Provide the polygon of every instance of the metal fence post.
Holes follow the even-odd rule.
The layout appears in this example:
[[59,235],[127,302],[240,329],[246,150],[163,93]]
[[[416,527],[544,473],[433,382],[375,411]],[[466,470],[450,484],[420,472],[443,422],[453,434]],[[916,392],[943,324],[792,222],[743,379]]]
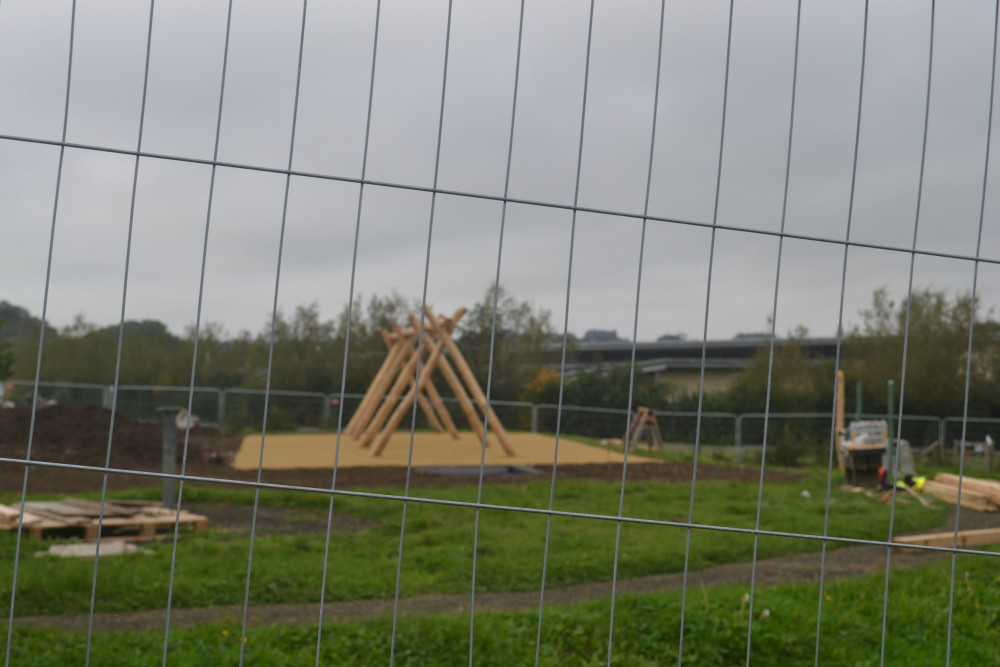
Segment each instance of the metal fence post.
[[538,405],[532,402],[531,407],[531,432],[536,433],[538,432]]
[[741,452],[742,442],[742,422],[744,417],[743,413],[736,416],[735,423],[735,441],[736,453],[738,456]]
[[213,388],[213,390],[216,395],[216,422],[220,427],[222,424],[224,415],[223,408],[222,394],[222,390],[218,388]]
[[[177,416],[183,409],[178,407],[161,407],[156,410],[162,416],[163,426],[162,451],[162,472],[166,475],[176,475]],[[162,481],[162,505],[166,508],[174,507],[176,503],[176,480],[172,477],[164,477]]]

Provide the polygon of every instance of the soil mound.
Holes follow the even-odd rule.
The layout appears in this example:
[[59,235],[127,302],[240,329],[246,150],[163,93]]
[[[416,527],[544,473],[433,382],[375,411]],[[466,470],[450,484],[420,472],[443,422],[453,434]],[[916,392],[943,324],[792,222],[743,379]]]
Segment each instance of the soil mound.
[[[32,441],[31,460],[103,467],[107,459],[108,445],[112,414],[110,410],[97,406],[61,404],[37,410]],[[163,428],[160,422],[140,422],[118,413],[114,417],[114,435],[111,445],[110,467],[144,471],[157,471],[161,469]],[[227,435],[212,427],[193,427],[190,432],[188,461],[217,462],[221,468],[240,444],[240,435]],[[31,429],[31,408],[0,409],[0,457],[25,458]],[[178,430],[178,461],[183,449],[184,431]]]

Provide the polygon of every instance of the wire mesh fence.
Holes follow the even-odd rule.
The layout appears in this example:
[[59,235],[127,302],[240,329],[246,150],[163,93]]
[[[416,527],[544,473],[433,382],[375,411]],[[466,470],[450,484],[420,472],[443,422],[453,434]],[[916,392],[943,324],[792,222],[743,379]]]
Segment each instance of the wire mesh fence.
[[[0,273],[4,292],[30,301],[37,318],[2,302],[17,334],[20,377],[10,397],[32,405],[4,422],[0,477],[14,502],[4,508],[0,570],[9,598],[5,664],[220,663],[558,664],[995,663],[996,549],[959,531],[997,528],[984,511],[1000,496],[993,483],[963,475],[996,419],[983,393],[997,366],[989,294],[1000,278],[988,203],[998,7],[899,3],[471,3],[64,3],[57,9],[4,0],[0,13]],[[843,489],[834,406],[787,411],[807,395],[837,396],[839,366],[899,388],[890,400],[885,494]],[[657,463],[629,446],[640,401],[659,395],[651,376],[636,374],[639,341],[663,336],[695,343],[697,360],[646,360],[664,379],[698,376],[693,410],[660,412],[657,424],[666,442],[692,443],[684,460]],[[954,510],[899,487],[901,439],[920,449],[956,442]],[[629,348],[596,408],[574,406],[572,364],[585,329]],[[35,558],[68,505],[90,551],[81,562]],[[727,372],[743,368],[737,382],[763,413],[708,410]],[[836,332],[833,363],[816,363],[794,347],[802,324]],[[945,561],[902,568],[894,537],[942,527],[946,531],[908,548]],[[704,460],[708,446],[760,449],[748,467]],[[756,342],[755,360],[724,358],[713,341],[732,336]],[[179,408],[251,436],[208,434],[163,408]],[[103,558],[123,533],[151,542],[146,552]],[[93,429],[84,413],[42,409],[43,401],[108,408]],[[376,384],[384,373],[393,387],[369,399],[346,388]],[[810,567],[798,578],[780,556],[807,553]],[[52,377],[113,377],[109,385],[53,382]],[[788,472],[806,441],[812,472]],[[503,426],[533,435],[508,449]],[[555,403],[510,400],[527,387]],[[622,434],[620,453],[591,441]],[[84,495],[72,501],[37,500],[58,491]],[[947,336],[933,327],[934,312],[952,325]],[[193,508],[228,530],[210,531]],[[323,391],[282,391],[277,386],[330,387]],[[102,330],[81,312],[116,323]],[[441,373],[453,391],[436,396]],[[1,345],[0,371],[14,365]],[[716,564],[742,568],[729,579]],[[60,633],[37,630],[40,616]]]

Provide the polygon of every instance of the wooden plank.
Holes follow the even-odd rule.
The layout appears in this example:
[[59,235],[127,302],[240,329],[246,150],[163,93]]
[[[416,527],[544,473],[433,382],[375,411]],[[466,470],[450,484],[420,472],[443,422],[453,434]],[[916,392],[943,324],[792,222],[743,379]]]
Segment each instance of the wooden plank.
[[[76,508],[80,514],[86,513],[92,516],[99,516],[101,510],[101,506],[99,502],[70,497],[61,500],[60,502],[65,506]],[[135,513],[137,506],[121,504],[117,501],[112,501],[106,500],[104,507],[104,516],[127,516]],[[148,505],[148,501],[141,501],[144,505]]]
[[[992,502],[1000,507],[1000,483],[993,480],[980,479],[974,477],[964,476],[961,478],[963,495],[969,491],[984,495]],[[948,473],[938,473],[935,477],[934,481],[958,488],[960,476]]]
[[20,509],[17,507],[0,504],[0,522],[12,522],[16,523],[20,518]]
[[69,526],[81,524],[91,518],[83,515],[71,516],[52,511],[47,507],[50,503],[46,501],[38,501],[24,503],[26,512],[29,511],[33,514],[44,519]]
[[[984,545],[1000,544],[1000,528],[987,528],[983,529],[963,530],[958,531],[957,547],[962,548]],[[939,532],[907,536],[894,537],[892,542],[904,545],[914,545],[952,547],[955,543],[956,536],[955,532]]]
[[[989,512],[997,511],[997,505],[993,503],[985,496],[963,488],[961,502],[962,507],[978,511]],[[958,488],[944,483],[928,480],[924,486],[924,493],[932,495],[951,504],[956,504],[958,499]]]

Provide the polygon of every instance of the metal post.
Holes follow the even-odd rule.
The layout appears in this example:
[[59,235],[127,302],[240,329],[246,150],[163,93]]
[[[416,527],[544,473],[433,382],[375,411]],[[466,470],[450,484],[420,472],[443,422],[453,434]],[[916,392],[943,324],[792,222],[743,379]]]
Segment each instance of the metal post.
[[943,419],[939,419],[939,441],[940,445],[939,452],[939,461],[943,463],[945,458],[945,442],[948,418],[947,417]]
[[862,421],[862,404],[863,384],[859,379],[856,384],[856,400],[855,421]]
[[320,429],[327,429],[329,425],[331,413],[331,406],[335,400],[339,403],[339,399],[333,396],[324,394],[321,400],[323,401]]
[[735,434],[736,452],[738,459],[741,451],[742,439],[742,423],[744,415],[741,414],[736,417],[735,424]]
[[[166,475],[176,475],[177,416],[183,408],[175,407],[158,407],[157,412],[162,416],[163,426],[162,453],[162,472]],[[171,477],[162,479],[162,503],[165,508],[176,507],[176,480]]]
[[531,432],[536,433],[538,432],[538,405],[533,403],[531,405]]
[[887,406],[888,438],[887,461],[887,467],[888,475],[895,481],[894,455],[895,451],[894,418],[894,381],[890,379],[887,386]]
[[216,423],[221,428],[224,423],[225,415],[225,405],[224,392],[220,389],[215,389],[217,397],[217,410]]

